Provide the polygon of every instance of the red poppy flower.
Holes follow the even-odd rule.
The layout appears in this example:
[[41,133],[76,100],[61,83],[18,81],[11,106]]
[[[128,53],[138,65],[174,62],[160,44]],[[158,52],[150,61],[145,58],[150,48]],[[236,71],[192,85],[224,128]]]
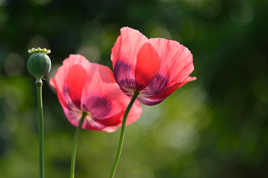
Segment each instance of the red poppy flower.
[[159,38],[154,38],[148,39],[143,34],[136,30],[124,26],[120,31],[120,35],[117,39],[112,49],[111,58],[113,64],[114,74],[116,80],[122,90],[128,95],[132,95],[134,91],[138,91],[139,93],[138,99],[143,103],[147,105],[153,105],[161,102],[178,88],[191,81],[196,80],[196,78],[188,76],[194,71],[192,54],[186,47],[176,41]]
[[[130,98],[123,93],[115,81],[112,72],[109,68],[102,65],[91,63],[85,58],[79,55],[71,55],[66,59],[64,60],[63,65],[59,67],[54,77],[50,79],[50,83],[56,90],[58,98],[67,118],[74,126],[78,126],[78,124],[83,112],[88,113],[82,125],[82,128],[87,129],[111,132],[116,130],[121,124],[125,110],[130,100]],[[141,107],[137,101],[131,109],[127,119],[127,125],[137,120],[141,114]]]

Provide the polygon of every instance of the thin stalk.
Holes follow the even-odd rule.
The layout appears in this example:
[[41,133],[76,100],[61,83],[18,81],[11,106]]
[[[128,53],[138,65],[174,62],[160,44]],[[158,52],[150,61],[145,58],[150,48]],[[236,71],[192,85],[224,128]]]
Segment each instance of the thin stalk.
[[70,174],[70,178],[74,178],[75,176],[75,167],[76,159],[78,144],[79,132],[81,128],[83,122],[87,114],[84,111],[77,127],[76,128],[74,136],[74,143],[71,162]]
[[39,120],[40,128],[40,147],[39,145],[40,151],[40,178],[44,178],[45,176],[45,171],[44,173],[45,168],[44,149],[44,114],[43,109],[42,92],[42,86],[43,84],[41,79],[37,80],[36,80],[37,98],[37,102],[39,115],[40,121]]
[[139,93],[136,91],[135,91],[127,108],[124,114],[120,135],[119,141],[117,149],[116,154],[112,167],[110,174],[110,178],[113,178],[115,174],[117,166],[118,166],[118,164],[122,150],[123,143],[125,131],[126,125],[126,120],[129,112],[134,103],[137,98]]

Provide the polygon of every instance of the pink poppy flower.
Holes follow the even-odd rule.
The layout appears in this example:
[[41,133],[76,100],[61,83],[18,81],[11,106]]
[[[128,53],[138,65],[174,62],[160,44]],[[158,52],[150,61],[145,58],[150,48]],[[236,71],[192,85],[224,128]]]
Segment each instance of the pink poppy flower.
[[[83,112],[88,113],[82,125],[82,129],[86,129],[110,132],[114,131],[121,125],[124,113],[129,102],[130,98],[123,93],[115,81],[112,72],[109,68],[102,65],[91,63],[84,57],[80,55],[71,55],[66,59],[64,60],[63,65],[59,67],[54,77],[50,79],[50,83],[56,90],[59,101],[67,118],[71,124],[77,127]],[[137,120],[141,114],[141,108],[138,102],[136,102],[130,111],[126,123],[129,124]]]
[[121,89],[128,95],[132,95],[137,90],[139,93],[138,99],[143,103],[147,105],[154,105],[159,103],[162,101],[177,89],[191,81],[196,80],[196,78],[188,76],[194,71],[192,54],[186,47],[176,41],[159,38],[154,38],[148,39],[143,34],[136,30],[124,26],[120,31],[120,35],[117,39],[112,49],[111,57],[115,78]]

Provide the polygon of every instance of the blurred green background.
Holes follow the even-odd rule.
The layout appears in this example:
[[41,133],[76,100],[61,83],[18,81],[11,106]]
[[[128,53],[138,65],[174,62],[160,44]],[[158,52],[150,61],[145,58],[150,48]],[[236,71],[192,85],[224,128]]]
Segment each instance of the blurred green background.
[[[159,105],[152,107],[144,107],[142,116],[138,121],[127,128],[126,140],[122,157],[116,177],[123,178],[267,178],[268,162],[268,37],[268,1],[264,0],[103,0],[92,1],[86,0],[67,1],[58,0],[0,0],[0,178],[35,178],[39,177],[38,152],[38,123],[36,107],[34,80],[26,71],[27,49],[40,46],[50,48],[53,70],[47,78],[44,88],[44,98],[46,121],[46,135],[47,165],[46,174],[48,178],[68,178],[74,129],[65,118],[54,91],[50,87],[47,82],[64,59],[71,53],[82,54],[92,61],[111,66],[110,57],[111,49],[122,26],[129,26],[139,30],[149,37],[162,37],[179,41],[190,49],[194,56],[195,71],[192,76],[197,76],[198,80],[179,89]],[[95,131],[83,131],[81,135],[77,166],[77,178],[107,178],[109,173],[117,144],[119,132],[109,134]]]

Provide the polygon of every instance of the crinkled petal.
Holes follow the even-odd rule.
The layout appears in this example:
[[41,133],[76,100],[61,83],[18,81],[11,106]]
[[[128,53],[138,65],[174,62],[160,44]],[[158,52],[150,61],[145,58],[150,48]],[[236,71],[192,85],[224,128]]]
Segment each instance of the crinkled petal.
[[113,68],[114,67],[118,59],[134,67],[136,63],[136,60],[137,54],[141,46],[148,40],[143,34],[138,31],[128,27],[124,27],[120,29],[120,35],[117,39],[112,49],[111,58],[113,64]]
[[[65,115],[69,122],[73,125],[77,127],[82,116],[82,112],[80,108],[80,104],[82,92],[85,84],[89,81],[94,74],[94,68],[91,69],[91,75],[87,75],[87,70],[89,62],[83,56],[77,55],[71,55],[66,59],[64,60],[63,65],[59,67],[54,77],[50,79],[50,83],[52,87],[56,89],[58,99],[63,109]],[[81,128],[88,129],[107,131],[112,131],[117,128],[104,126],[100,124],[97,124],[92,121],[88,122],[88,115]],[[104,77],[103,80],[107,80]]]
[[181,87],[187,83],[191,81],[196,80],[196,77],[188,77],[182,82],[175,84],[164,89],[160,92],[157,94],[149,96],[145,94],[140,94],[142,95],[138,98],[143,104],[148,105],[153,105],[157,104],[161,102],[170,95],[177,89]]
[[81,111],[76,108],[73,104],[69,104],[65,102],[65,98],[64,100],[62,93],[59,91],[59,87],[56,85],[59,84],[55,82],[55,79],[50,79],[50,84],[56,89],[57,95],[57,96],[62,107],[65,115],[68,120],[72,125],[77,126],[78,126],[78,123],[81,118],[82,114]]
[[[83,92],[82,99],[82,107],[84,111],[91,113],[92,119],[94,122],[109,128],[113,127],[117,127],[121,125],[123,115],[128,103],[131,99],[123,93],[113,78],[113,74],[111,70],[107,67],[101,65],[95,64],[90,64],[89,67],[92,68],[92,66],[95,70],[94,78],[88,83]],[[128,119],[128,124],[138,119],[141,113],[141,109],[139,105],[135,104],[133,111],[130,113],[132,113]]]
[[81,98],[81,94],[85,81],[85,77],[88,75],[85,75],[86,71],[84,70],[86,66],[88,63],[87,59],[80,55],[71,55],[63,61],[63,65],[59,67],[54,77],[50,79],[50,83],[53,88],[55,88],[59,99],[61,98],[62,101],[70,108],[76,107],[79,111],[80,107],[79,102],[79,98]]
[[140,48],[148,39],[141,33],[139,31],[132,29],[128,27],[123,27],[120,31],[120,35],[117,39],[112,49],[111,58],[113,64],[114,74],[116,80],[122,89],[126,92],[130,89],[136,89],[135,76],[135,68],[137,59],[137,55]]
[[161,63],[160,74],[169,78],[168,86],[171,86],[177,83],[180,83],[192,73],[194,69],[193,62],[193,57],[190,51],[186,47],[175,41],[161,38],[151,38],[153,39],[149,39],[149,41],[155,49],[157,52],[160,58]]
[[101,124],[101,123],[94,120],[89,116],[87,116],[84,121],[82,127],[83,129],[92,130],[100,131],[111,132],[115,131],[118,128],[115,126],[108,126]]

